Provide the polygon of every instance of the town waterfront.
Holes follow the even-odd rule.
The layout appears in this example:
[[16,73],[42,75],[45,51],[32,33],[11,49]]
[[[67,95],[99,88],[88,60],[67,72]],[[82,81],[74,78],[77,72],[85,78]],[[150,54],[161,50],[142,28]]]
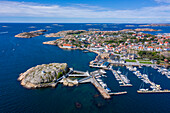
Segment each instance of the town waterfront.
[[[137,27],[126,27],[127,24],[97,24],[93,25],[79,24],[61,24],[57,25],[49,24],[8,24],[4,23],[0,25],[0,112],[65,112],[65,113],[72,112],[90,112],[95,113],[102,112],[119,112],[123,113],[126,112],[133,113],[140,112],[144,113],[159,112],[166,113],[170,112],[169,106],[170,104],[170,94],[137,94],[136,90],[137,91],[141,85],[142,81],[136,77],[133,73],[129,71],[124,67],[113,67],[114,70],[120,68],[120,71],[124,74],[128,73],[128,77],[133,85],[133,87],[119,87],[118,83],[114,77],[111,71],[107,71],[107,77],[102,79],[108,86],[112,91],[125,91],[129,92],[125,95],[115,96],[108,100],[103,99],[99,92],[95,88],[92,84],[82,84],[78,86],[70,87],[64,87],[61,83],[55,88],[36,89],[30,90],[23,88],[17,80],[19,74],[24,72],[28,69],[36,65],[50,63],[54,62],[63,63],[68,63],[69,67],[72,67],[77,70],[86,71],[93,71],[97,69],[93,68],[89,68],[89,62],[95,59],[96,55],[97,54],[89,52],[84,54],[81,50],[65,50],[61,49],[56,46],[48,45],[43,45],[42,42],[47,41],[54,40],[58,38],[47,38],[43,36],[33,37],[35,38],[25,39],[16,38],[13,36],[23,31],[24,32],[40,29],[46,29],[49,31],[47,33],[57,32],[63,30],[88,30],[89,28],[93,28],[103,30],[114,30],[129,29],[139,28],[138,24],[133,24]],[[150,80],[156,83],[160,84],[163,89],[170,89],[170,81],[164,76],[159,73],[151,67],[143,67],[140,71],[149,75]],[[153,34],[160,33],[166,33],[170,31],[170,27],[148,27],[151,28],[158,29],[162,29],[162,31],[148,32]],[[76,108],[75,103],[77,102],[81,104],[81,108]],[[28,28],[31,26],[35,26],[35,28]],[[46,26],[51,26],[50,28],[46,28]],[[8,27],[1,27],[6,26]]]

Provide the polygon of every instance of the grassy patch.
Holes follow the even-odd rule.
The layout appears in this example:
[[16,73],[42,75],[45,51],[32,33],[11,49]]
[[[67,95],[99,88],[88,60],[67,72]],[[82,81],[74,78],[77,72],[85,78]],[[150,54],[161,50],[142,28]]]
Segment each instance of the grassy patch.
[[148,62],[140,62],[138,63],[147,64],[152,64],[154,63]]
[[137,60],[141,62],[147,61],[151,61],[148,59],[144,60],[142,59]]
[[129,62],[136,62],[136,60],[131,60],[127,59],[124,61]]

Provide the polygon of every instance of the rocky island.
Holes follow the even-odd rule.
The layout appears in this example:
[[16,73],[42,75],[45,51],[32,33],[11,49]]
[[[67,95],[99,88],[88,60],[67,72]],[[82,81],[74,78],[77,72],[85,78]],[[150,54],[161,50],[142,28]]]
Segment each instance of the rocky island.
[[19,78],[18,79],[20,82],[21,80],[21,85],[27,88],[34,88],[51,87],[55,87],[56,85],[55,81],[56,82],[59,80],[57,79],[62,79],[63,75],[65,75],[69,70],[69,69],[66,63],[49,63],[51,64],[46,64],[38,65],[35,67],[33,67],[29,69],[25,72],[20,74]]
[[145,25],[138,25],[141,27],[151,27],[149,26],[153,27],[164,26],[170,26],[170,24],[147,24]]
[[20,34],[15,35],[15,37],[22,38],[30,38],[42,35],[45,33],[42,33],[47,31],[48,30],[41,29],[39,30],[33,31],[20,33]]
[[134,30],[137,31],[150,31],[148,32],[157,31],[162,31],[160,30],[148,28],[138,28]]

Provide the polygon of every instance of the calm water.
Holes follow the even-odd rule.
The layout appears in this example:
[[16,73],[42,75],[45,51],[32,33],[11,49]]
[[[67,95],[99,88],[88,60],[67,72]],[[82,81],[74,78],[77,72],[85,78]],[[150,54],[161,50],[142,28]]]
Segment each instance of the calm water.
[[[118,30],[126,28],[136,28],[139,25],[135,25],[136,27],[125,27],[126,24],[104,24],[96,25],[74,24],[60,24],[61,26],[55,26],[51,24],[12,24],[0,23],[0,112],[50,112],[67,113],[71,112],[73,113],[77,112],[106,113],[116,112],[125,113],[134,113],[138,112],[145,113],[166,113],[170,112],[170,94],[137,94],[136,91],[140,86],[142,82],[131,72],[130,72],[124,67],[114,67],[115,70],[119,68],[125,75],[128,71],[128,77],[133,85],[133,87],[119,87],[118,83],[110,71],[107,71],[108,78],[102,78],[107,84],[109,88],[113,91],[128,91],[128,94],[119,96],[114,96],[109,100],[105,100],[100,96],[95,99],[94,95],[99,94],[95,87],[90,84],[82,84],[78,86],[72,87],[64,87],[60,83],[56,88],[52,88],[38,89],[30,90],[23,88],[17,80],[20,73],[24,72],[31,67],[40,64],[56,62],[62,63],[65,62],[71,67],[77,70],[87,71],[87,70],[91,71],[96,70],[88,67],[88,63],[95,58],[96,54],[92,53],[84,53],[79,50],[74,50],[70,51],[61,49],[56,46],[47,45],[43,45],[42,42],[50,40],[54,40],[58,38],[46,38],[43,36],[36,37],[29,39],[23,39],[15,38],[14,35],[23,31],[27,31],[41,29],[45,29],[46,26],[51,26],[51,27],[47,33],[60,31],[63,30],[73,30],[82,29],[86,30],[90,28],[95,28],[103,30]],[[170,89],[170,80],[164,76],[160,74],[155,70],[149,67],[144,67],[139,70],[143,73],[149,74],[149,78],[156,83],[160,84],[163,89]],[[156,29],[161,29],[164,31],[154,32],[153,34],[159,33],[170,32],[170,27],[152,27]],[[76,101],[82,104],[82,106],[79,110],[75,106]],[[31,26],[35,26],[37,28],[27,28]],[[2,26],[9,26],[7,27],[1,27]]]

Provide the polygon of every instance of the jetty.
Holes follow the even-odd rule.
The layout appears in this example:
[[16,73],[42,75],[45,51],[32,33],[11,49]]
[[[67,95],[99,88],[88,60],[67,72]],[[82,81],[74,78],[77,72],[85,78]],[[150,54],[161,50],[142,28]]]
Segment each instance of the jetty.
[[99,84],[93,75],[92,76],[92,81],[91,82],[97,89],[105,99],[110,99],[111,97],[109,93]]
[[70,77],[86,77],[90,76],[90,75],[87,70],[87,72],[74,71],[72,72],[74,73],[67,75]]
[[142,91],[138,90],[137,93],[170,93],[170,90],[154,90]]
[[124,91],[122,92],[110,93],[108,94],[113,95],[120,95],[127,94],[127,91]]

